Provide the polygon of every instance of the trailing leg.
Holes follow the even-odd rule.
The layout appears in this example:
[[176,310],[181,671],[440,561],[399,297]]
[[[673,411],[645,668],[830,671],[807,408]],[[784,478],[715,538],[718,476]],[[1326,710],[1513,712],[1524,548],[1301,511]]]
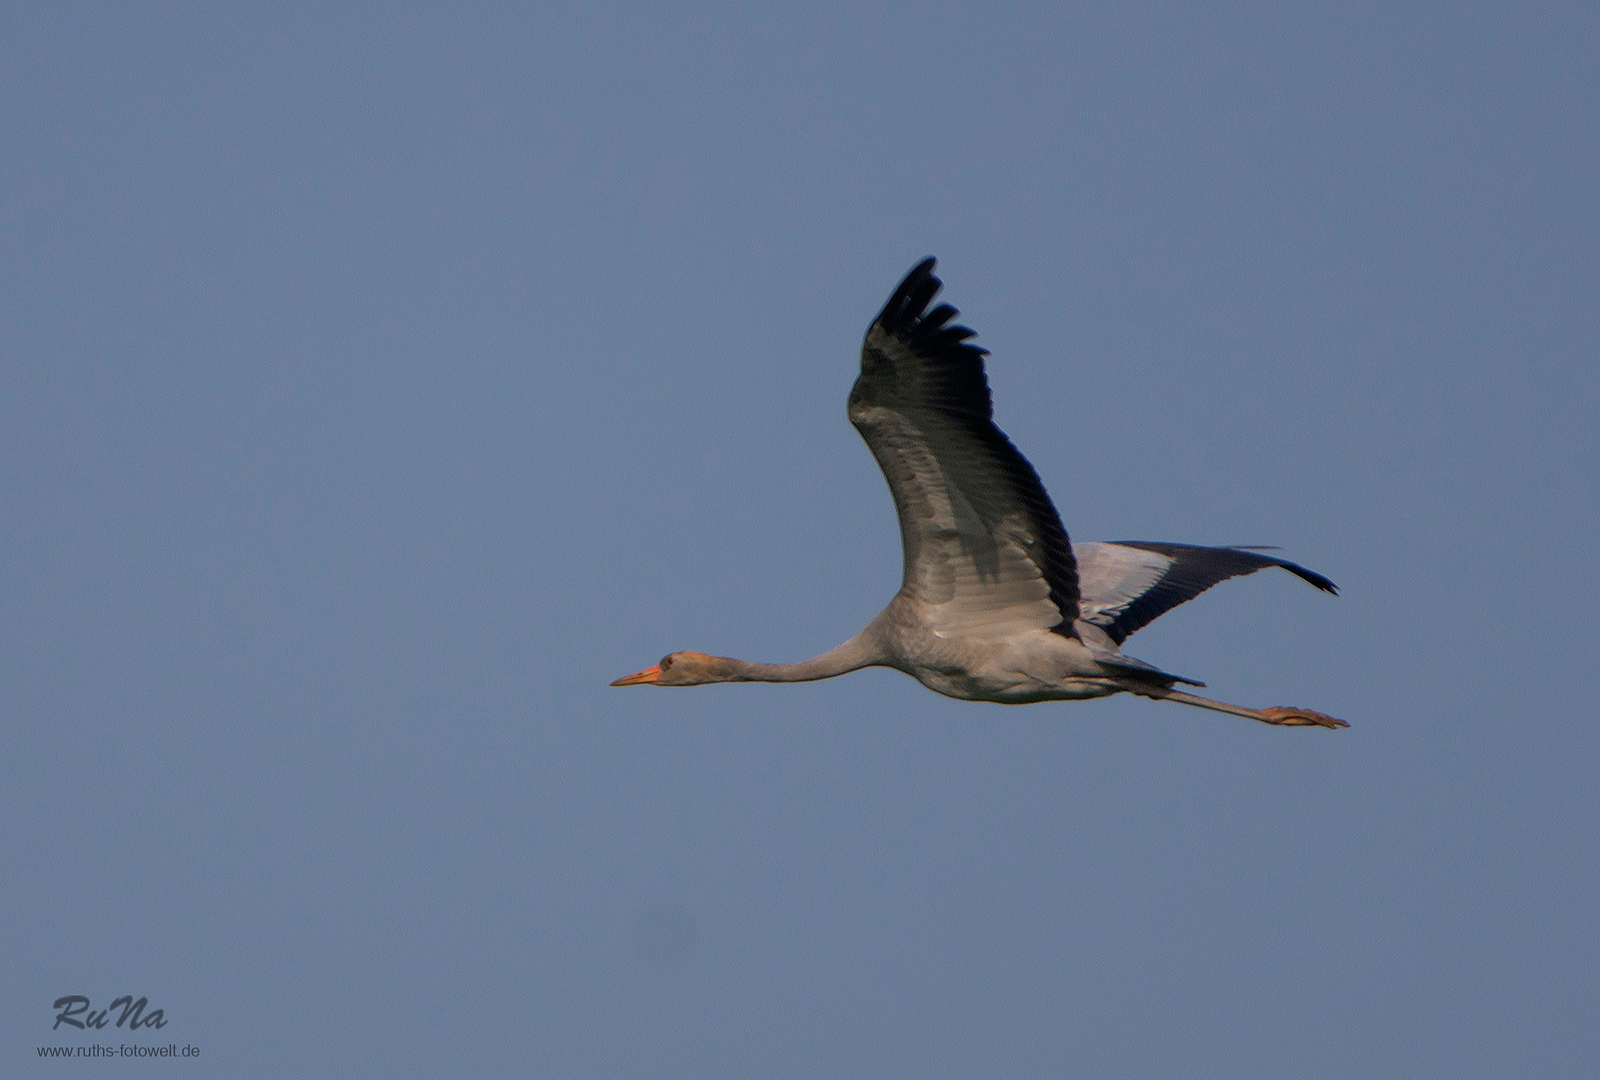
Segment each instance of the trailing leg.
[[1136,689],[1129,687],[1133,692],[1159,700],[1168,700],[1231,714],[1278,726],[1318,726],[1332,729],[1350,726],[1344,721],[1315,711],[1299,708],[1273,707],[1259,710],[1217,701],[1174,689],[1142,686]]

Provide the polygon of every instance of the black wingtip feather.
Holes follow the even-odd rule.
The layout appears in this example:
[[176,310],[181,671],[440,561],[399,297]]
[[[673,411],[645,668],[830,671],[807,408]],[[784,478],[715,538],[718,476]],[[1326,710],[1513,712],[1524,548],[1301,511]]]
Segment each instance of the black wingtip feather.
[[[995,415],[982,360],[990,352],[969,342],[979,332],[951,321],[961,313],[947,303],[929,309],[943,285],[932,271],[937,261],[926,257],[903,278],[870,326],[862,352],[861,375],[852,398],[864,400],[915,402],[919,406],[987,421]],[[919,358],[917,365],[904,366],[896,374],[896,365],[874,347],[874,334],[883,334]]]
[[[898,336],[915,322],[942,287],[942,281],[932,273],[938,261],[930,256],[918,263],[905,277],[890,297],[875,321],[887,331]],[[951,308],[952,317],[956,312]]]
[[1282,560],[1274,564],[1287,570],[1321,590],[1334,595],[1339,595],[1339,590],[1335,583],[1324,576],[1299,565],[1286,560]]

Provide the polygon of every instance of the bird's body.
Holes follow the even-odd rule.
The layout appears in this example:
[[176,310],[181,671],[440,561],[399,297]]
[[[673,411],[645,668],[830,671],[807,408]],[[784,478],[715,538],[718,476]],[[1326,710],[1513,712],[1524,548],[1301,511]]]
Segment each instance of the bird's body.
[[892,666],[949,697],[1012,704],[1101,697],[1123,692],[1188,703],[1282,725],[1346,726],[1344,722],[1304,709],[1253,709],[1216,702],[1174,689],[1175,683],[1203,684],[1161,671],[1119,651],[1128,634],[1220,581],[1268,566],[1280,566],[1326,591],[1336,591],[1329,580],[1297,565],[1254,550],[1151,542],[1071,543],[1034,469],[994,424],[981,350],[967,342],[974,331],[949,324],[958,312],[947,305],[926,309],[941,286],[930,258],[912,269],[868,330],[863,347],[862,369],[849,398],[849,416],[875,456],[888,482],[900,518],[905,574],[900,592],[860,633],[831,651],[797,664],[766,665],[683,651],[612,685],[686,685],[733,681],[795,682],[825,678],[870,666]]

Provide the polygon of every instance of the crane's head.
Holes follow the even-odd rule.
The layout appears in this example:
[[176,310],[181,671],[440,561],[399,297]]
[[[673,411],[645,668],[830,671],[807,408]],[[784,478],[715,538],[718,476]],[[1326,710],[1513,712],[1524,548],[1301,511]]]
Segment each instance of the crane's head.
[[722,669],[722,658],[692,651],[678,651],[667,656],[657,665],[614,681],[611,686],[653,685],[668,686],[683,686],[728,681],[733,677]]

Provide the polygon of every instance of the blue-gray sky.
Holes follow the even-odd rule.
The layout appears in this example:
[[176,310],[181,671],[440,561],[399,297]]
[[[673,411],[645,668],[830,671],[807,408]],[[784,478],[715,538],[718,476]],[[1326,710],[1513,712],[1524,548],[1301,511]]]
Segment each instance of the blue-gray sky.
[[[147,995],[169,1026],[98,1041],[200,1046],[200,1060],[137,1068],[144,1075],[920,1076],[1574,1076],[1600,1069],[1596,635],[1600,16],[1582,5],[1191,7],[608,5],[497,8],[18,5],[0,19],[0,700],[2,704],[0,1072],[51,1075],[36,1049],[97,1038],[50,1027],[56,997]],[[808,657],[851,635],[898,588],[899,540],[885,483],[843,414],[862,331],[904,271],[929,253],[990,358],[998,421],[1039,469],[1073,537],[1272,544],[1341,584],[1334,600],[1279,572],[1228,583],[1130,639],[1129,651],[1247,705],[1301,704],[1350,719],[1350,731],[1284,730],[1140,699],[1006,708],[945,700],[886,670],[805,686],[613,691],[605,683],[682,647],[771,661]]]

